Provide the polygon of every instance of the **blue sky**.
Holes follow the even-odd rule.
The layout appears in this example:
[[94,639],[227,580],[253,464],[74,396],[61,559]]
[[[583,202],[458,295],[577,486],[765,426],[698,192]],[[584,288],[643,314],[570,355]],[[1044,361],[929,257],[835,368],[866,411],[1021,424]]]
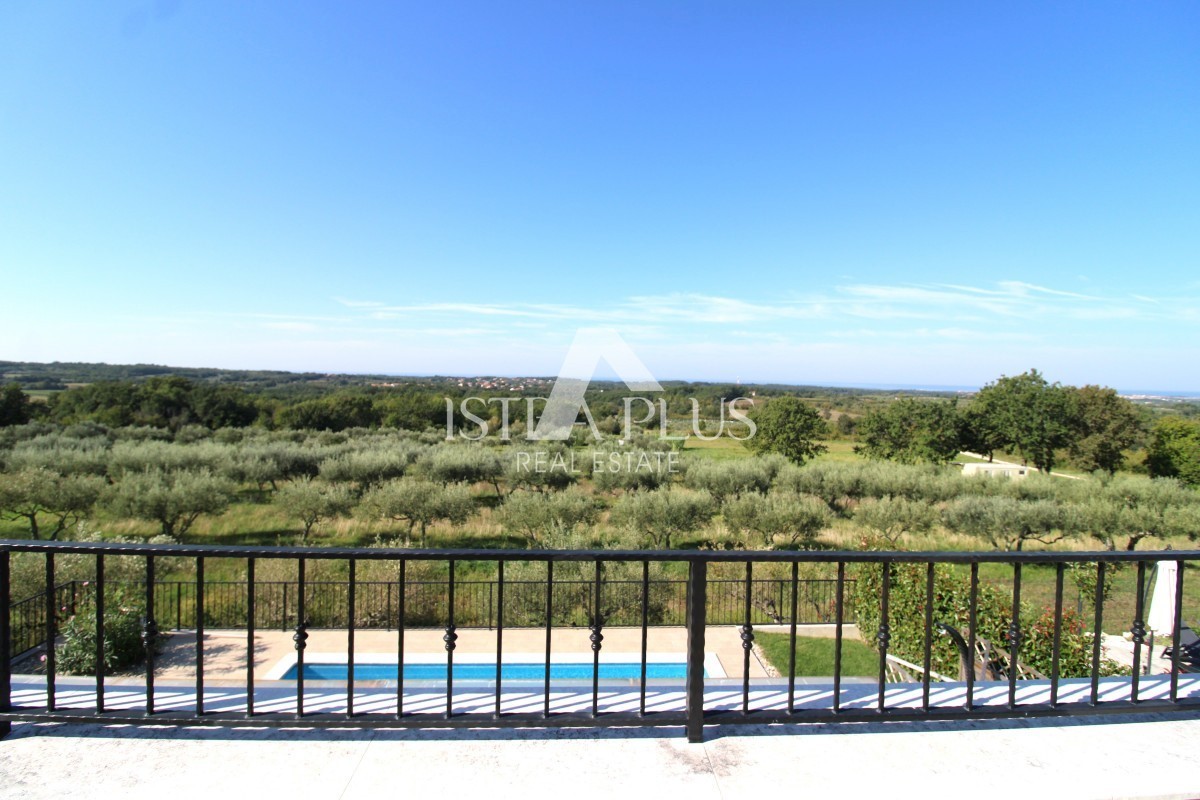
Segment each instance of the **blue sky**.
[[157,2],[58,4],[13,0],[0,6],[0,262],[6,299],[0,325],[0,358],[410,374],[554,374],[579,326],[615,327],[659,379],[972,386],[1036,366],[1052,380],[1158,390],[1200,390],[1200,7],[1193,3],[720,3],[698,2],[327,4]]

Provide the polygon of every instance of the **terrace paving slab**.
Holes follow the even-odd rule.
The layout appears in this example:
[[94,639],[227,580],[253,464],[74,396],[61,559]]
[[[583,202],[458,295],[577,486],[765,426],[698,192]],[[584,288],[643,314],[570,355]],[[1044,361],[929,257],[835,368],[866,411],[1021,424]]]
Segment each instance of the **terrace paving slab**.
[[0,798],[253,798],[269,797],[346,799],[478,793],[494,798],[649,796],[762,800],[784,791],[807,797],[970,798],[1183,798],[1200,796],[1200,720],[1140,714],[1114,723],[1089,720],[886,723],[710,728],[703,744],[687,744],[679,729],[278,730],[15,724],[9,738],[0,741]]

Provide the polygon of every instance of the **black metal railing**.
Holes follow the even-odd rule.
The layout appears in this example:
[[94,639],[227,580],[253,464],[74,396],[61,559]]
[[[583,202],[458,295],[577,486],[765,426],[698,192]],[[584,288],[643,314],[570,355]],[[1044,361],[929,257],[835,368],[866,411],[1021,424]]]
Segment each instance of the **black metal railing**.
[[9,652],[11,658],[27,652],[44,644],[48,606],[52,606],[60,619],[74,614],[81,583],[73,580],[60,583],[48,591],[52,598],[47,604],[47,592],[45,591],[11,604],[9,613],[10,621],[11,640]]
[[[243,629],[247,623],[248,582],[244,581],[159,581],[155,582],[154,599],[160,630],[193,630],[200,624],[209,629]],[[495,629],[502,613],[508,628],[540,627],[544,623],[543,581],[456,580],[455,615],[459,627]],[[640,580],[607,580],[608,592],[633,600],[610,610],[607,626],[636,626],[644,610],[652,626],[682,626],[686,618],[686,579],[648,579],[643,610]],[[401,586],[395,581],[354,581],[355,627],[372,630],[391,630],[398,626]],[[255,628],[285,630],[294,624],[298,599],[295,581],[255,581]],[[307,581],[306,613],[310,629],[343,628],[351,589],[349,582]],[[11,658],[45,645],[47,603],[45,591],[11,604]],[[445,581],[407,581],[403,586],[406,628],[440,628],[445,612]],[[799,624],[828,624],[834,621],[836,580],[810,579],[797,581],[797,617]],[[589,622],[586,606],[592,583],[585,580],[556,580],[552,620],[556,626],[587,626]],[[710,580],[707,617],[710,624],[741,624],[746,594],[743,580]],[[750,595],[755,624],[784,624],[790,584],[784,579],[755,580]],[[96,583],[91,580],[68,580],[53,587],[59,621],[75,614],[77,605],[94,602]],[[109,580],[104,585],[136,596],[145,596],[145,581]]]
[[[0,658],[0,735],[15,720],[241,725],[367,726],[684,725],[690,741],[700,741],[705,723],[969,718],[1200,711],[1200,678],[1184,674],[1179,624],[1174,629],[1167,675],[1105,677],[1100,636],[1107,621],[1104,584],[1122,565],[1136,565],[1131,618],[1114,621],[1131,632],[1133,663],[1140,664],[1148,645],[1145,602],[1149,569],[1161,561],[1175,566],[1174,619],[1183,620],[1186,570],[1200,562],[1200,551],[1044,553],[529,551],[285,548],[0,541],[0,600],[10,613],[0,615],[0,653],[10,653],[32,639],[55,643],[69,611],[74,625],[91,631],[93,679],[60,677],[55,647],[46,647],[41,674],[13,676],[10,658]],[[933,615],[938,565],[969,573],[960,682],[939,683],[930,661],[946,621]],[[108,702],[105,625],[117,595],[141,613],[142,686],[132,699],[127,677],[121,679],[121,701]],[[1063,570],[1074,563],[1096,571],[1090,660],[1076,680],[1061,670],[1068,624],[1063,601]],[[852,592],[863,600],[849,573],[875,570],[879,591],[866,607],[877,625],[861,634],[876,643],[879,671],[870,681],[842,674]],[[834,623],[832,670],[827,685],[796,687],[797,629],[810,615]],[[998,566],[1011,576],[1003,641],[994,643],[1008,667],[977,663],[985,602],[997,589],[981,586],[980,569]],[[676,621],[686,626],[684,691],[651,677],[648,650],[652,627]],[[341,631],[346,647],[344,678],[316,683],[304,669],[310,631],[318,626]],[[570,625],[589,631],[588,682],[573,685],[552,677],[557,629]],[[503,675],[504,635],[515,627],[545,628],[544,651],[535,655],[543,666],[534,678]],[[784,625],[791,651],[784,678],[768,681],[751,677],[756,635],[764,624]],[[618,625],[640,629],[638,674],[613,683],[601,677],[605,641]],[[462,630],[489,627],[495,638],[495,672],[462,690],[466,656],[456,657]],[[172,626],[195,631],[188,684],[160,675],[156,662],[162,630]],[[361,679],[362,651],[355,633],[365,628],[393,630],[394,680]],[[408,633],[429,625],[442,632],[444,679],[418,682],[405,674],[416,657]],[[294,681],[264,680],[258,660],[266,628],[290,629],[296,669]],[[214,672],[207,632],[216,627],[245,628],[243,669],[223,668],[220,690],[207,687]],[[1034,568],[1054,570],[1054,601],[1049,624],[1022,618],[1022,590]],[[724,624],[738,624],[739,657],[725,656],[732,679],[706,678],[707,641]],[[31,602],[11,603],[12,557],[38,559],[48,592]],[[920,690],[888,683],[888,664],[902,632],[921,649],[904,663],[919,673]],[[1052,663],[1045,680],[1031,680],[1020,670],[1031,642],[1052,649]],[[56,582],[58,555],[95,562],[87,584]],[[238,559],[247,579],[231,583],[206,581],[206,566],[218,559]],[[139,582],[106,580],[106,560],[132,557],[141,565]],[[168,559],[193,563],[195,578],[186,582],[158,582],[155,571]],[[292,581],[257,581],[257,567],[277,560],[295,566]],[[345,580],[311,580],[321,562],[341,562]],[[395,581],[358,580],[367,564],[385,564]],[[427,575],[430,561],[444,567],[444,580],[407,580],[415,564]],[[823,581],[800,581],[800,565],[835,576]],[[686,573],[686,579],[651,579],[651,569]],[[505,566],[525,564],[522,580],[505,580]],[[901,592],[901,572],[918,581],[917,591]],[[528,580],[529,564],[542,565],[544,580]],[[482,567],[495,570],[495,580],[473,580]],[[230,673],[245,687],[232,691]]]

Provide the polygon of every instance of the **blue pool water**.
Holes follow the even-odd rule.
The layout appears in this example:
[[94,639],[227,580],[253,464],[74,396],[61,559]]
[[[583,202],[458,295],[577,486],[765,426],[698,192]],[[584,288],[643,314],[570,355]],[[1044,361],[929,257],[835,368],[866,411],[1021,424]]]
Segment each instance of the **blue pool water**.
[[[546,670],[545,663],[503,663],[500,675],[503,681],[545,680]],[[590,663],[550,663],[550,676],[551,680],[592,680],[594,666]],[[303,665],[305,680],[326,680],[343,681],[347,679],[347,664],[307,663]],[[496,680],[496,667],[494,663],[455,663],[454,668],[454,680]],[[447,664],[410,664],[404,666],[404,680],[446,681],[447,676]],[[398,680],[397,669],[395,664],[355,664],[355,680]],[[599,679],[640,679],[641,663],[600,663]],[[682,679],[686,677],[686,664],[681,662],[647,663],[647,679]],[[285,680],[296,680],[298,668],[294,665],[281,677]]]

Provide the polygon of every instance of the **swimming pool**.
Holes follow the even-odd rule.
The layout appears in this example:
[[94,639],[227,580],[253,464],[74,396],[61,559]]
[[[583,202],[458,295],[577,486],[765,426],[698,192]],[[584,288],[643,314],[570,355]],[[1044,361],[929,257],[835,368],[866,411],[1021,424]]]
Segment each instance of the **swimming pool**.
[[[544,681],[546,676],[546,663],[504,662],[501,667],[501,681]],[[348,678],[347,663],[305,662],[304,667],[304,680],[321,680],[344,681]],[[447,681],[447,665],[443,663],[406,663],[404,667],[404,680]],[[550,680],[591,680],[593,676],[593,664],[584,662],[574,663],[551,662],[550,667]],[[355,665],[355,680],[370,681],[374,680],[395,681],[399,678],[396,663],[362,663]],[[496,676],[496,663],[455,663],[454,668],[454,680],[494,681]],[[603,680],[640,680],[641,664],[637,662],[624,663],[604,662],[599,665],[599,678]],[[682,662],[653,662],[646,665],[647,679],[682,679],[686,677],[686,664]],[[284,680],[295,680],[297,676],[297,665],[293,665],[279,677]]]

